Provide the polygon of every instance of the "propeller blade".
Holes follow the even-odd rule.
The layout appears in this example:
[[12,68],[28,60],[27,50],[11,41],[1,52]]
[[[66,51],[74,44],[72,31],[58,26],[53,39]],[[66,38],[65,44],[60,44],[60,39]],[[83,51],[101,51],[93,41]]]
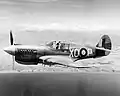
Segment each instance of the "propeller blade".
[[[10,30],[10,44],[13,45],[13,39],[12,30]],[[12,61],[13,65],[12,66],[12,70],[14,70],[14,66],[15,64],[14,63],[15,59],[14,61],[14,56],[12,56]]]
[[14,61],[14,56],[12,56],[13,62],[12,70],[13,69],[14,71],[14,64],[15,66]]
[[13,45],[13,40],[12,29],[10,32],[10,44]]

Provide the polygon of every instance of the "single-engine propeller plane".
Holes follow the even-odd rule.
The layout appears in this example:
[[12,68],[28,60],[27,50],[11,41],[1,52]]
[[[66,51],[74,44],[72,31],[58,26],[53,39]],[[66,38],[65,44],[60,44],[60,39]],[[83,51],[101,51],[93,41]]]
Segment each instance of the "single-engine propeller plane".
[[[88,68],[92,66],[85,66],[78,64],[74,64],[75,61],[91,58],[96,58],[106,56],[110,54],[112,46],[111,40],[109,36],[107,35],[103,35],[97,45],[95,46],[86,45],[82,46],[79,44],[71,43],[60,41],[53,41],[48,43],[44,45],[35,46],[29,45],[15,44],[13,38],[12,31],[10,31],[10,40],[11,46],[4,48],[4,51],[8,53],[13,56],[13,61],[15,58],[15,61],[21,64],[28,65],[37,65],[38,63],[42,63],[42,64],[51,66],[54,65],[58,64],[59,65],[63,65],[68,67],[81,68]],[[63,63],[64,60],[67,60],[68,59],[72,62],[70,63],[66,63],[68,62]],[[14,60],[13,63],[14,65]]]

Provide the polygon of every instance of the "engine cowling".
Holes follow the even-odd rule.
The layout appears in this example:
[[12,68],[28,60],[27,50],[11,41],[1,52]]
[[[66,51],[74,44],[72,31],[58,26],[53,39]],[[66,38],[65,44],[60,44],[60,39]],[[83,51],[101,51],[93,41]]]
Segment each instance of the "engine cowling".
[[15,61],[21,64],[28,65],[37,65],[38,63],[38,59],[37,55],[16,55],[15,57]]

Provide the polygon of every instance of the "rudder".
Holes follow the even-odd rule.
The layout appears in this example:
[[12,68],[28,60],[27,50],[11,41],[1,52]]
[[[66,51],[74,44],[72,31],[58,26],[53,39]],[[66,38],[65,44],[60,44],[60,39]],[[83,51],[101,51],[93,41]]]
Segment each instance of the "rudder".
[[[96,46],[97,47],[106,49],[111,50],[112,49],[112,45],[110,37],[107,35],[103,35],[100,40]],[[106,56],[110,54],[110,51],[107,51],[96,49],[96,54],[97,58],[99,56]]]
[[96,46],[97,47],[103,48],[111,50],[112,49],[112,45],[110,37],[107,35],[103,35],[100,40]]

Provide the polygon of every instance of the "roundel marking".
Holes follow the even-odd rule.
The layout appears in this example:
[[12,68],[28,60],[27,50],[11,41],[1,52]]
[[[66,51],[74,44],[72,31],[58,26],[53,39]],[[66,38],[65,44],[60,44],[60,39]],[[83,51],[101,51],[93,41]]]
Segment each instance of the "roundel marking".
[[81,57],[83,57],[87,56],[88,53],[86,48],[82,48],[81,47],[80,52]]

